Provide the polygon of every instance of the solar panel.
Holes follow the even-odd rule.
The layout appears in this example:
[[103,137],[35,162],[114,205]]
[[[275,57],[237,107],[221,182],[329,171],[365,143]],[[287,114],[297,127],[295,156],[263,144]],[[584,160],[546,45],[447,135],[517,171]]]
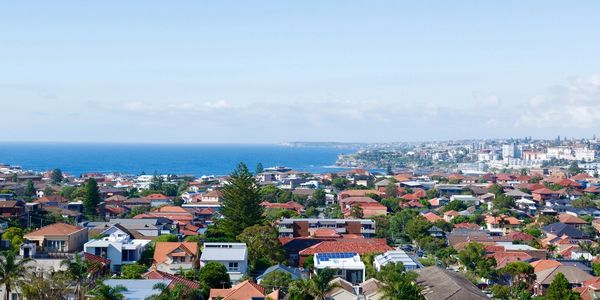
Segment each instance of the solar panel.
[[318,253],[316,258],[320,261],[328,261],[331,259],[345,259],[352,258],[357,255],[356,253],[346,252],[343,252],[339,253]]

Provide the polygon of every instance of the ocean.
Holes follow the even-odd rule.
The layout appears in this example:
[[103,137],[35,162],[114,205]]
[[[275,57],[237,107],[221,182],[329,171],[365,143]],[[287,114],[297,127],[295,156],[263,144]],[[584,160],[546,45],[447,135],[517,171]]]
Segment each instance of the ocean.
[[198,144],[112,144],[90,143],[45,143],[1,142],[0,147],[0,163],[20,166],[25,170],[42,171],[58,168],[71,175],[78,176],[83,173],[94,172],[108,173],[113,172],[135,175],[143,173],[150,174],[156,173],[163,174],[218,175],[229,174],[239,162],[245,162],[252,172],[260,161],[264,167],[277,166],[284,166],[299,170],[317,173],[322,173],[343,170],[342,168],[333,167],[338,155],[350,153],[355,150],[323,147],[290,147],[278,145]]

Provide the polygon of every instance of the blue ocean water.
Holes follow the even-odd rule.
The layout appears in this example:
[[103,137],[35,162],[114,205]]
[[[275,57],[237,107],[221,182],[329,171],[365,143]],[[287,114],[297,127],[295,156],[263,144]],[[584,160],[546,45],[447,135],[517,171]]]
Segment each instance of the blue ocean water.
[[285,166],[300,170],[319,173],[336,171],[340,168],[332,168],[339,154],[354,152],[350,149],[319,147],[289,147],[277,145],[192,144],[113,144],[79,143],[45,143],[3,142],[0,146],[0,163],[18,165],[27,170],[42,171],[58,168],[69,174],[77,176],[89,172],[117,172],[136,175],[142,172],[149,174],[156,172],[163,174],[220,175],[229,174],[239,162],[245,162],[252,172],[260,161],[265,167],[274,166]]

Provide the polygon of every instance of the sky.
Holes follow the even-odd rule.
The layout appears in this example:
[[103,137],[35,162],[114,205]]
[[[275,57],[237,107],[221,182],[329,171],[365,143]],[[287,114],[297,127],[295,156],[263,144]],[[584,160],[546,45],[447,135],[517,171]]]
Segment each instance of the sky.
[[16,1],[0,3],[0,110],[4,126],[0,133],[0,141],[138,142],[161,143],[273,143],[289,141],[383,142],[516,137],[592,137],[600,129],[600,42],[600,1],[297,1]]

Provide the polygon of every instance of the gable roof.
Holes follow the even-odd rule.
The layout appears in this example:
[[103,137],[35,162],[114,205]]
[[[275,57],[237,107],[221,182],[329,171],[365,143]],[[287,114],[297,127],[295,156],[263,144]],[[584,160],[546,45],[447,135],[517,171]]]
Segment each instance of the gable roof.
[[458,273],[441,268],[437,266],[432,266],[416,270],[418,276],[417,283],[425,287],[422,293],[426,300],[436,300],[440,299],[455,300],[489,300],[489,298],[467,279]]
[[262,297],[266,296],[265,289],[261,286],[247,280],[237,284],[229,289],[210,289],[210,294],[209,299],[214,299],[221,298],[222,300],[245,299],[250,299],[254,297]]
[[554,267],[543,270],[535,273],[536,275],[536,282],[540,283],[544,285],[549,285],[553,280],[555,276],[559,273],[563,273],[563,274],[571,284],[575,283],[579,284],[585,281],[593,278],[593,276],[579,268],[572,266],[560,265]]
[[567,213],[561,213],[563,214],[559,214],[558,217],[559,222],[567,224],[587,224],[589,223],[580,218]]
[[583,232],[572,226],[564,223],[558,222],[556,222],[543,227],[543,229],[546,233],[550,233],[557,236],[561,236],[565,235],[572,238],[583,238],[584,236]]
[[274,272],[278,271],[279,272],[284,272],[289,274],[292,276],[292,280],[300,279],[301,277],[301,273],[300,269],[287,266],[279,264],[276,264],[266,269],[262,274],[255,278],[258,280],[261,279],[268,274]]
[[193,256],[197,256],[198,252],[198,244],[194,242],[156,242],[155,250],[153,258],[156,263],[163,263],[168,259],[168,255],[178,249],[179,249]]
[[24,238],[32,237],[36,237],[50,235],[69,235],[84,229],[85,228],[63,223],[53,223],[55,224],[48,225],[37,230],[24,235]]
[[357,253],[360,255],[368,253],[383,253],[393,249],[386,243],[385,239],[380,239],[375,238],[371,239],[344,239],[333,241],[324,241],[303,250],[298,253],[301,255],[312,255],[318,253],[352,252]]
[[561,265],[561,263],[555,260],[549,259],[546,259],[542,260],[538,260],[530,263],[530,265],[534,267],[534,272],[538,273],[537,272],[559,266]]
[[199,289],[200,285],[198,282],[192,281],[185,278],[156,270],[153,266],[151,271],[146,273],[142,274],[142,278],[149,279],[165,279],[172,280],[168,287],[172,288],[176,286],[177,284],[181,284],[192,289]]

